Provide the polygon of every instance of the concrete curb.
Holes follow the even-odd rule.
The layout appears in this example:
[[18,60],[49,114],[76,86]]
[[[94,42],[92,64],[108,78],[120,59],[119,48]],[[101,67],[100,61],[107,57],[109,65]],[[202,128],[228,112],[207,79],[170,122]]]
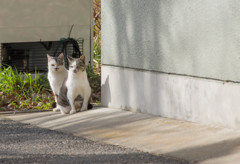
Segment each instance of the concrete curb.
[[34,113],[45,112],[49,112],[53,110],[16,110],[14,111],[2,111],[1,110],[0,115],[6,115],[15,114],[30,113]]

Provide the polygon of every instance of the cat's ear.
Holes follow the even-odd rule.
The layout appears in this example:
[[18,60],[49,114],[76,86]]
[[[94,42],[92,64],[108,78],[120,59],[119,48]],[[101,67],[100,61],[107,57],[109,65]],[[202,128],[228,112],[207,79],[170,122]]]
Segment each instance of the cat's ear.
[[58,59],[63,60],[64,60],[64,54],[62,52],[58,57]]
[[80,60],[84,63],[85,63],[85,55],[81,55],[83,56],[80,56]]
[[70,56],[67,56],[67,58],[70,64],[73,60],[75,59]]
[[47,54],[48,61],[49,63],[52,58],[49,54]]

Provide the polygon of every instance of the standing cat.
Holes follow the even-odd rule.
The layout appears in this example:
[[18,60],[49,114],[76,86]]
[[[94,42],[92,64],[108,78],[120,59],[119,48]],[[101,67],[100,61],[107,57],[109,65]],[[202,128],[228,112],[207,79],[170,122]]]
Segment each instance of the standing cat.
[[47,54],[48,62],[48,79],[52,90],[55,96],[55,101],[57,105],[56,108],[53,109],[53,111],[56,111],[60,110],[57,101],[57,97],[59,94],[59,92],[64,80],[66,79],[68,74],[67,71],[64,66],[64,56],[62,52],[58,57],[51,57],[51,56]]
[[90,100],[91,92],[91,88],[89,84],[85,67],[85,56],[82,55],[80,58],[75,59],[69,56],[67,57],[69,62],[69,67],[68,76],[66,80],[63,84],[60,90],[60,93],[57,100],[59,103],[61,113],[65,113],[65,114],[70,112],[70,114],[76,113],[79,110],[75,107],[74,103],[77,99],[77,97],[81,97],[78,100],[82,102],[80,111],[84,111],[93,107],[89,104]]

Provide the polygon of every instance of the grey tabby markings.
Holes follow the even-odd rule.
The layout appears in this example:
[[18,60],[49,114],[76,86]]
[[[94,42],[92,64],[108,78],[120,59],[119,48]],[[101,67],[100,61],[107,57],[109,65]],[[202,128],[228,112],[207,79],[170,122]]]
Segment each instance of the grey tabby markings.
[[53,60],[54,58],[55,62],[56,60],[57,66],[61,66],[64,65],[64,57],[63,59],[60,55],[59,57],[52,57]]
[[[66,86],[66,80],[68,79],[65,79],[60,90],[59,95],[55,95],[57,96],[57,100],[58,104],[65,108],[70,106],[69,100],[68,100],[67,96],[67,92],[68,90]],[[80,109],[82,105],[83,101],[83,99],[79,94],[75,99],[74,101],[76,102],[74,103],[77,109]]]
[[85,61],[80,59],[81,58],[75,59],[70,56],[67,56],[67,59],[68,57],[70,68],[72,63],[72,62],[76,61],[76,69],[75,67],[76,71],[77,73],[80,69],[80,71],[84,71],[86,66],[85,63]]
[[70,105],[67,97],[67,91],[66,82],[66,78],[63,83],[61,88],[60,89],[59,95],[55,95],[57,96],[57,100],[58,104],[64,107],[66,107]]

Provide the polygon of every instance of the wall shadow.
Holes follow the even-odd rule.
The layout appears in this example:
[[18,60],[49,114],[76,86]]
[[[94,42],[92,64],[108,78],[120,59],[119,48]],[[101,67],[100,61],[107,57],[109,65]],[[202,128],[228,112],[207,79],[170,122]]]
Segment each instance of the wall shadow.
[[110,86],[109,81],[109,74],[103,83],[102,81],[101,88],[101,93],[102,91],[101,96],[101,105],[104,106],[108,106],[109,103],[111,103],[111,90],[109,84]]
[[[240,157],[232,159],[231,155],[232,156],[235,155],[240,154],[240,149],[239,151],[240,145],[240,138],[236,138],[234,139],[224,140],[224,141],[212,144],[201,146],[192,147],[168,153],[165,155],[173,156],[186,159],[189,160],[195,160],[199,162],[203,162],[204,161],[213,159],[217,158],[226,157],[229,155],[229,158],[235,161],[240,159]],[[228,161],[230,162],[232,160]]]

